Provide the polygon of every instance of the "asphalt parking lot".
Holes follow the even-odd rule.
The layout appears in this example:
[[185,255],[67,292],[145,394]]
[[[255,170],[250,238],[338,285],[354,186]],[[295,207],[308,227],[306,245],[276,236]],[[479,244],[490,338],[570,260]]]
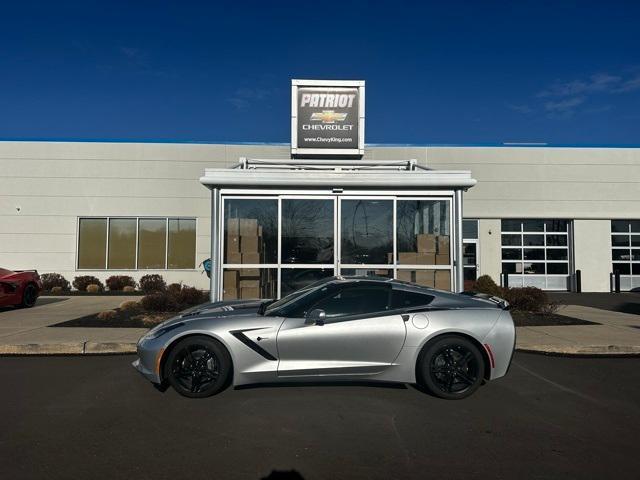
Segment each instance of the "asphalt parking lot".
[[0,357],[1,406],[0,457],[3,478],[149,478],[258,479],[262,478],[327,479],[350,478],[450,478],[637,478],[640,465],[637,449],[640,426],[640,358],[567,358],[517,354],[508,377],[484,386],[471,399],[455,402],[440,401],[412,387],[357,385],[254,387],[226,391],[205,401],[181,398],[171,390],[161,394],[129,366],[134,356],[72,357]]

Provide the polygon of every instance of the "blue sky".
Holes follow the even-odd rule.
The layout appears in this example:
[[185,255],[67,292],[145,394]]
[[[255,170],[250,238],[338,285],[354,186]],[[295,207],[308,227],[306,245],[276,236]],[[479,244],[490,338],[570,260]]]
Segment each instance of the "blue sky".
[[346,1],[302,2],[189,2],[128,1],[34,2],[4,2],[0,23],[0,139],[77,139],[239,142],[288,142],[290,138],[290,78],[363,79],[367,81],[367,143],[458,144],[499,144],[505,142],[547,142],[551,144],[640,144],[640,2],[539,1],[355,2]]

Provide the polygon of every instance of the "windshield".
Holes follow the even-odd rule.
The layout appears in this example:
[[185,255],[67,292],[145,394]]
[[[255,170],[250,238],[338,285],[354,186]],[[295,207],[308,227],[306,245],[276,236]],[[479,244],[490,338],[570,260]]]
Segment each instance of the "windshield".
[[265,315],[279,315],[281,310],[285,307],[308,293],[325,284],[337,278],[338,277],[328,277],[310,284],[301,289],[291,293],[290,294],[271,304],[265,309]]

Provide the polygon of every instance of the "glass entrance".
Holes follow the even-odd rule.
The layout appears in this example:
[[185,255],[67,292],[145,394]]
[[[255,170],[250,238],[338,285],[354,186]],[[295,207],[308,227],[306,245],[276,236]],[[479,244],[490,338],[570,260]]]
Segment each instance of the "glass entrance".
[[453,247],[451,198],[426,197],[321,195],[310,196],[278,195],[230,196],[223,196],[221,218],[223,234],[221,243],[222,299],[280,298],[311,283],[333,275],[362,275],[394,278],[450,291],[453,285]]

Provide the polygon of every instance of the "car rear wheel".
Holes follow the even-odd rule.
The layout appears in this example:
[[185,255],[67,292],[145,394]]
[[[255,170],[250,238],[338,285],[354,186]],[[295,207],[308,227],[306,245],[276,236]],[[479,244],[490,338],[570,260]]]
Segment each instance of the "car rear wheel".
[[226,387],[231,371],[231,359],[226,349],[216,340],[202,336],[187,338],[179,342],[170,352],[165,365],[165,378],[174,389],[181,395],[192,398],[203,398],[216,394]]
[[22,300],[19,306],[22,307],[29,308],[34,306],[37,300],[38,296],[38,291],[35,285],[29,283],[25,288],[23,292]]
[[423,351],[419,361],[419,380],[433,395],[446,399],[460,399],[468,397],[478,389],[484,379],[484,363],[481,352],[472,342],[465,338],[457,336],[444,336],[426,347]]

